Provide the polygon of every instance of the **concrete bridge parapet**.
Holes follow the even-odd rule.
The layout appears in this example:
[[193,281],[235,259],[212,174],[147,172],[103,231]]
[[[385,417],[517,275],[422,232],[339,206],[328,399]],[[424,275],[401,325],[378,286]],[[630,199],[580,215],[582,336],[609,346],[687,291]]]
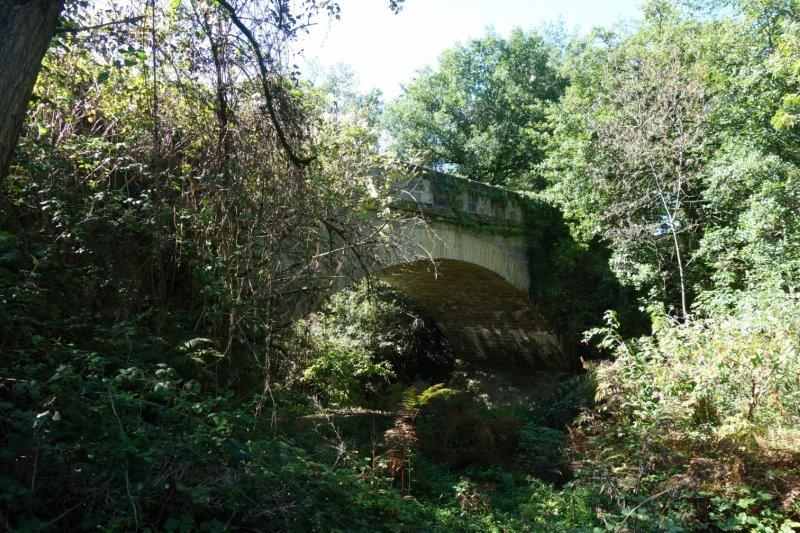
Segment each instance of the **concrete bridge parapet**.
[[511,228],[520,228],[525,225],[524,212],[525,204],[530,201],[516,192],[465,178],[425,169],[417,169],[411,177],[393,177],[391,189],[395,206],[399,209],[421,211],[431,217],[455,220],[461,225],[468,221],[475,223]]

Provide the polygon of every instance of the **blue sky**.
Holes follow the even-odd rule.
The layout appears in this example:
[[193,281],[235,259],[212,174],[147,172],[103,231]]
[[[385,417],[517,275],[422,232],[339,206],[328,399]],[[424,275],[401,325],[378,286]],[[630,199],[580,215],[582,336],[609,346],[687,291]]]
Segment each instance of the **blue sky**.
[[361,89],[380,88],[389,99],[401,91],[401,84],[410,80],[418,69],[434,63],[443,50],[457,43],[483,35],[489,27],[505,36],[515,27],[534,29],[548,23],[563,21],[566,30],[584,33],[596,26],[610,26],[622,20],[632,20],[638,17],[643,0],[406,0],[404,9],[397,16],[391,13],[385,0],[340,0],[342,11],[341,21],[322,21],[302,42],[306,62],[328,67],[341,63],[350,64],[361,82]]

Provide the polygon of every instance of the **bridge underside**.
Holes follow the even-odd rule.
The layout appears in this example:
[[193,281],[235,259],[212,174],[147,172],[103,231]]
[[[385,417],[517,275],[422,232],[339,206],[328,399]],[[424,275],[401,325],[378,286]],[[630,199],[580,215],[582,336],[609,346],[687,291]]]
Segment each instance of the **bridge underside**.
[[532,370],[567,370],[568,361],[564,357],[559,341],[548,329],[544,320],[530,303],[526,293],[516,288],[498,274],[475,264],[451,259],[440,259],[435,261],[421,260],[389,267],[379,273],[379,277],[408,296],[435,320],[452,345],[456,356],[465,360],[490,365],[499,364],[504,367]]

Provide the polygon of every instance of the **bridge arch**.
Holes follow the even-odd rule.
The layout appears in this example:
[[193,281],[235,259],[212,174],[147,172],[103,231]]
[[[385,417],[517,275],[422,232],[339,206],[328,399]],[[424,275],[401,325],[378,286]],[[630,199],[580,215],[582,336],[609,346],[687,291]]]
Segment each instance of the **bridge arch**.
[[515,286],[506,278],[481,265],[451,258],[439,258],[432,260],[417,260],[388,267],[377,273],[378,277],[408,297],[435,321],[449,341],[457,357],[487,366],[501,365],[505,368],[536,369],[556,369],[566,367],[559,340],[549,331],[544,319],[530,302],[526,292]]
[[387,189],[376,186],[382,181],[389,184],[390,209],[400,215],[394,222],[385,224],[381,230],[391,243],[367,262],[362,259],[336,266],[337,279],[353,281],[368,273],[378,276],[405,294],[433,318],[461,356],[490,364],[527,366],[536,369],[574,369],[574,357],[566,354],[560,339],[529,297],[532,286],[542,280],[531,280],[531,262],[540,259],[538,238],[546,231],[547,217],[538,216],[552,208],[539,201],[505,189],[425,169],[413,169],[411,177],[376,174],[373,178],[375,191]]
[[493,272],[503,278],[519,291],[528,292],[530,284],[527,243],[523,234],[511,231],[495,232],[478,227],[465,226],[451,220],[431,220],[423,225],[417,224],[398,231],[405,233],[397,240],[402,244],[397,253],[385,259],[384,263],[388,265],[402,264],[416,260],[451,260],[472,264]]

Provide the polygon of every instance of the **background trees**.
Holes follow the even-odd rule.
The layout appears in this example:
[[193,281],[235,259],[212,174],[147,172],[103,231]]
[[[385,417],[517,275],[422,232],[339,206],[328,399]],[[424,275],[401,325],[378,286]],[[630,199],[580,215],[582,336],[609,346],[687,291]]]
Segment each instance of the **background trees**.
[[[146,21],[149,6],[151,61],[155,77],[159,60],[156,21],[162,2],[153,0],[142,6],[144,13],[122,19],[100,20],[95,24],[85,24],[96,13],[116,13],[125,1],[102,5],[98,11],[89,0],[76,0],[66,1],[28,0],[4,0],[0,7],[3,14],[0,20],[2,60],[0,74],[0,105],[7,111],[0,122],[0,184],[7,171],[22,124],[26,107],[41,66],[42,59],[50,44],[62,15],[60,32],[69,34],[112,28],[120,24]],[[204,12],[190,24],[172,26],[191,38],[196,31],[205,34],[214,61],[219,89],[221,82],[222,50],[218,39],[225,36],[213,34],[223,32],[223,26],[212,29],[213,20],[223,16],[240,32],[243,41],[228,40],[227,45],[242,50],[241,43],[251,59],[248,65],[260,78],[267,111],[278,139],[294,164],[303,164],[304,158],[294,153],[281,121],[280,111],[285,108],[273,93],[272,78],[284,76],[282,61],[283,45],[308,28],[311,19],[323,12],[338,17],[341,10],[336,1],[311,2],[295,5],[278,0],[233,2],[217,0],[188,2],[194,10]],[[224,95],[218,91],[219,120],[226,120]],[[404,0],[388,0],[388,7],[398,13]],[[184,7],[180,1],[171,3],[168,11],[177,12]],[[246,15],[249,24],[243,24],[242,13]],[[229,34],[231,29],[229,24],[225,30]],[[140,43],[146,41],[143,32]]]
[[[688,4],[653,1],[645,7],[643,24],[632,31],[597,30],[591,37],[573,40],[558,57],[540,36],[517,31],[506,40],[491,35],[445,52],[438,67],[422,72],[386,110],[385,122],[400,155],[418,155],[423,162],[475,178],[527,190],[541,190],[564,210],[578,236],[586,241],[599,237],[613,249],[613,269],[629,283],[650,294],[648,301],[685,317],[700,293],[706,300],[717,287],[723,293],[776,275],[766,264],[777,261],[785,271],[778,284],[793,279],[793,222],[785,217],[793,204],[793,180],[775,176],[793,176],[797,145],[793,98],[796,93],[793,8],[781,2],[745,2],[721,10],[712,1],[701,14]],[[725,9],[738,9],[742,20],[729,17]],[[772,170],[754,168],[756,160]]]
[[545,110],[548,104],[558,99],[564,89],[564,82],[553,65],[553,49],[537,34],[516,30],[506,39],[490,34],[483,38],[449,50],[443,54],[437,67],[423,71],[405,89],[403,95],[387,107],[386,122],[388,131],[393,135],[395,149],[404,157],[419,157],[422,163],[492,184],[538,188],[542,185],[533,171],[544,155]]
[[573,81],[551,119],[554,131],[548,162],[552,191],[570,215],[590,233],[602,235],[615,250],[617,271],[632,281],[658,288],[659,299],[672,305],[684,316],[688,315],[688,260],[702,230],[701,177],[713,137],[708,125],[709,97],[700,78],[700,26],[680,21],[673,10],[658,9],[654,6],[647,14],[644,25],[635,36],[621,40],[609,34],[596,34],[576,47],[564,67]]
[[786,67],[798,60],[798,50],[793,46],[797,8],[782,2],[741,2],[746,16],[741,26],[723,22],[717,35],[722,44],[710,62],[707,84],[716,95],[711,122],[721,141],[713,155],[706,175],[704,197],[709,214],[698,258],[708,265],[711,282],[703,284],[707,291],[703,298],[724,301],[765,284],[792,290],[798,285],[798,228],[795,213],[798,208],[798,130],[792,119],[792,103],[796,90],[796,80]]

